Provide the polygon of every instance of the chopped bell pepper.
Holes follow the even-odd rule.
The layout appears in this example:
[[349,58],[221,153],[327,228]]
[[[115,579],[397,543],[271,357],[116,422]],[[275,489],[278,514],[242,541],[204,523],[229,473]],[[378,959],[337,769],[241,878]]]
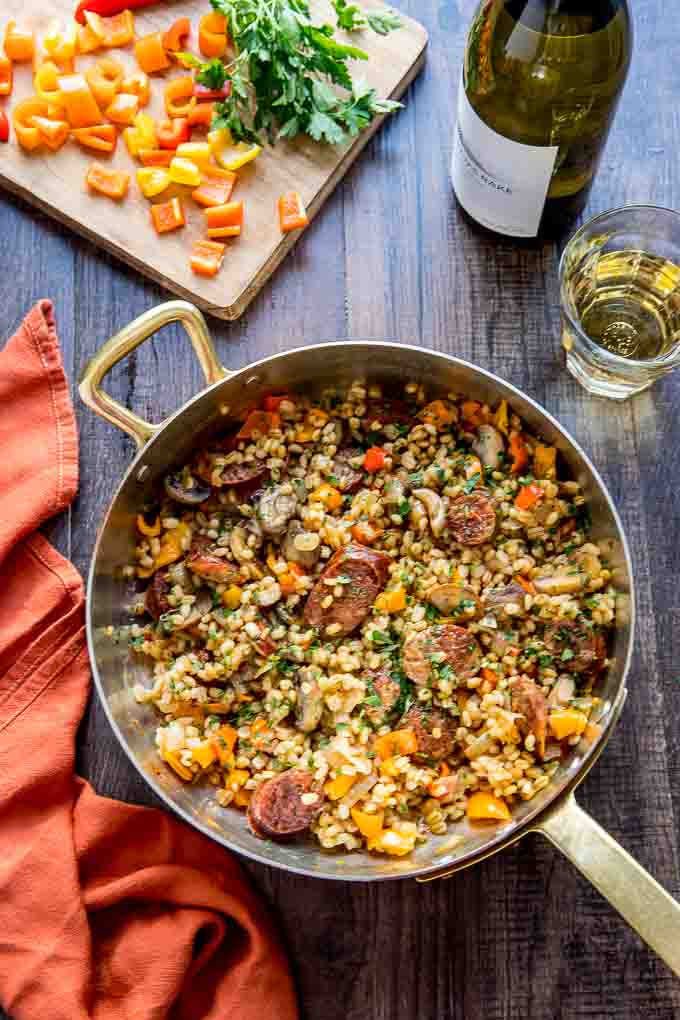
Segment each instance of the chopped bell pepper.
[[170,162],[169,172],[171,181],[175,183],[196,187],[201,183],[201,173],[198,167],[192,162],[186,159],[176,157]]
[[521,473],[526,467],[529,461],[528,450],[521,434],[514,431],[509,438],[509,449],[513,459],[510,469],[512,473],[517,474]]
[[385,464],[386,457],[385,452],[381,447],[371,447],[366,452],[363,462],[363,467],[367,472],[374,473],[383,469]]
[[110,17],[104,17],[93,11],[85,11],[86,23],[100,40],[102,45],[107,48],[116,48],[125,46],[134,39],[134,19],[130,10],[124,10]]
[[93,191],[115,200],[119,200],[125,197],[129,188],[130,175],[125,172],[105,167],[95,162],[89,167],[86,177],[86,185]]
[[469,818],[475,820],[490,820],[511,821],[511,813],[505,801],[486,792],[476,792],[469,797],[466,810]]
[[531,483],[521,488],[515,500],[515,505],[518,509],[527,510],[534,506],[540,500],[545,496],[544,492],[541,486]]
[[204,743],[192,748],[192,759],[204,769],[208,768],[212,765],[216,758],[216,753],[212,743]]
[[278,414],[255,410],[249,413],[244,423],[236,436],[237,440],[244,439],[252,439],[256,431],[261,436],[265,436],[272,430],[280,425],[280,418]]
[[190,110],[187,119],[190,127],[198,126],[205,127],[210,127],[214,116],[214,105],[211,101],[206,103],[199,103]]
[[150,84],[149,77],[143,71],[139,70],[130,74],[123,78],[120,87],[121,92],[128,94],[136,95],[139,99],[139,103],[140,107],[145,107],[150,102]]
[[377,738],[374,745],[374,749],[379,756],[383,760],[396,755],[407,755],[414,754],[418,749],[418,744],[416,736],[412,729],[404,728],[406,729],[395,730]]
[[557,740],[563,740],[568,737],[576,735],[580,736],[585,730],[588,720],[586,715],[579,711],[572,709],[558,709],[551,712],[548,718],[548,722],[553,734]]
[[281,231],[285,233],[305,227],[309,221],[300,193],[292,191],[284,194],[279,197],[278,204],[280,227]]
[[35,34],[31,31],[17,26],[16,21],[10,20],[7,24],[4,39],[4,51],[7,58],[15,63],[31,61],[34,57],[35,47]]
[[136,154],[143,166],[151,167],[153,166],[168,167],[174,157],[173,150],[140,149]]
[[361,834],[365,837],[371,839],[378,837],[383,827],[384,812],[370,814],[355,807],[354,806],[351,810],[351,815]]
[[58,86],[58,79],[60,72],[55,63],[51,61],[46,61],[37,68],[35,73],[33,82],[35,92],[37,97],[54,106],[61,106],[61,92]]
[[142,150],[154,150],[157,144],[156,127],[154,119],[146,114],[140,113],[135,116],[133,126],[126,128],[123,133],[126,144],[131,155],[138,156]]
[[83,54],[94,52],[102,47],[102,41],[93,31],[88,24],[78,26],[77,33],[77,47],[78,53]]
[[[233,584],[222,593],[221,599],[222,603],[226,608],[234,610],[241,605],[243,590],[240,586]],[[224,245],[202,240],[198,240],[194,245],[194,253],[200,248],[205,248],[206,254],[211,254],[217,257],[220,253],[223,255],[225,249]]]
[[47,117],[33,116],[29,118],[32,125],[38,129],[42,141],[53,151],[58,151],[68,139],[70,132],[70,126],[66,121],[53,120]]
[[198,168],[204,171],[208,168],[211,158],[211,151],[209,145],[205,142],[201,143],[195,142],[190,142],[179,145],[176,151],[177,157],[188,160],[195,164]]
[[508,436],[509,424],[509,418],[508,405],[506,400],[502,400],[497,409],[494,415],[493,420],[494,425],[506,436]]
[[186,118],[177,118],[161,122],[157,130],[158,142],[161,148],[168,149],[176,149],[179,145],[190,141],[191,134],[189,126]]
[[154,197],[166,190],[170,183],[170,176],[167,169],[156,167],[149,167],[137,169],[137,179],[143,195],[148,198]]
[[342,505],[342,495],[339,490],[329,484],[324,482],[310,494],[310,499],[321,503],[330,511],[337,509]]
[[136,96],[122,93],[118,93],[115,97],[112,102],[105,110],[105,114],[108,119],[118,124],[131,125],[138,113],[139,109],[139,98]]
[[164,95],[165,107],[168,117],[173,118],[186,117],[196,104],[196,100],[193,94],[194,80],[192,76],[183,76],[171,80],[165,87]]
[[234,143],[231,133],[226,129],[219,129],[208,134],[208,141],[210,145],[215,159],[219,165],[228,170],[236,170],[255,159],[261,151],[261,146],[244,142]]
[[159,235],[173,231],[185,225],[185,219],[183,209],[179,198],[175,197],[169,201],[151,206],[151,214],[154,227]]
[[161,32],[156,32],[145,36],[137,40],[135,44],[135,53],[139,66],[146,74],[150,74],[165,70],[171,65],[163,43],[163,36]]
[[0,111],[0,143],[7,143],[9,139],[10,130],[8,118],[4,111]]
[[236,227],[241,228],[243,221],[243,201],[232,201],[220,206],[209,207],[204,210],[204,214],[207,222],[208,232],[208,237],[231,236],[235,236],[232,234],[221,235],[213,231],[218,231],[224,228],[232,228]]
[[338,800],[347,794],[356,781],[357,775],[348,776],[350,775],[341,774],[324,784],[324,791],[327,797],[331,800]]
[[[193,246],[190,259],[190,267],[195,274],[207,277],[214,277],[222,267],[226,245],[214,241],[198,239]],[[233,586],[222,595],[222,602],[230,608],[237,608],[241,601],[240,589],[238,589],[238,601],[235,607],[229,603],[231,589],[238,586]]]
[[101,124],[103,120],[101,112],[89,88],[87,81],[83,75],[77,74],[62,75],[57,78],[57,82],[61,95],[61,102],[65,110],[67,120],[73,128],[87,127]]
[[208,58],[219,58],[225,54],[228,42],[226,17],[215,11],[201,17],[199,24],[199,48],[201,53]]
[[119,62],[110,58],[102,58],[86,70],[85,76],[94,97],[101,108],[105,109],[111,105],[120,89],[123,78],[123,67]]
[[183,41],[190,35],[191,29],[191,24],[188,17],[179,17],[164,34],[162,40],[164,48],[168,51],[172,52],[176,52],[183,49]]
[[102,124],[94,126],[72,130],[72,133],[77,142],[83,146],[90,149],[106,153],[114,153],[117,143],[117,131],[113,124]]
[[13,84],[13,66],[11,60],[3,54],[0,53],[0,96],[6,96],[12,94]]
[[42,138],[38,129],[32,123],[32,117],[37,116],[44,118],[48,117],[48,103],[36,97],[32,97],[21,101],[15,106],[12,112],[12,119],[17,139],[21,147],[29,151],[37,149],[42,143]]
[[193,778],[193,774],[190,769],[189,769],[181,763],[178,753],[173,751],[164,751],[162,756],[166,762],[180,778],[189,783]]
[[157,514],[151,523],[148,522],[144,514],[138,514],[136,518],[136,527],[140,534],[149,537],[156,537],[160,535],[162,528],[160,518]]
[[216,177],[215,168],[207,168],[202,185],[192,193],[192,197],[197,204],[206,207],[220,206],[229,202],[236,180],[236,174],[229,171],[218,171],[225,177]]
[[43,39],[43,46],[50,59],[61,65],[73,59],[76,53],[77,39],[75,23],[69,23],[64,31],[58,20],[54,19],[49,23],[47,32]]
[[376,599],[374,605],[377,610],[381,612],[393,613],[401,611],[406,608],[406,592],[404,588],[400,586],[399,588],[381,593]]
[[541,444],[537,444],[533,457],[533,468],[535,477],[541,479],[554,479],[556,476],[556,459],[557,451],[554,446],[546,446]]
[[231,93],[231,81],[226,81],[224,85],[218,89],[213,89],[207,86],[195,82],[193,92],[194,96],[199,100],[223,100],[229,97]]
[[221,764],[227,766],[233,763],[233,753],[238,737],[238,733],[236,729],[228,724],[223,724],[214,733],[212,737],[212,743],[214,747]]
[[381,830],[377,836],[368,840],[367,846],[369,850],[396,856],[404,856],[413,851],[415,845],[416,833],[403,833],[391,828]]

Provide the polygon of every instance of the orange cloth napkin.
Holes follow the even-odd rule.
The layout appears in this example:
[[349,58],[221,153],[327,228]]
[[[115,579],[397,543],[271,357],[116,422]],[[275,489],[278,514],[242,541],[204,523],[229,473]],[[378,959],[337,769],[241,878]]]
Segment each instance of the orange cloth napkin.
[[88,697],[89,671],[85,641],[83,586],[77,571],[35,530],[43,521],[66,508],[74,497],[78,481],[77,434],[50,303],[44,300],[31,311],[19,332],[0,353],[0,1003],[18,1020],[294,1020],[298,1016],[290,973],[267,916],[234,859],[209,840],[163,813],[102,798],[74,773],[74,737]]

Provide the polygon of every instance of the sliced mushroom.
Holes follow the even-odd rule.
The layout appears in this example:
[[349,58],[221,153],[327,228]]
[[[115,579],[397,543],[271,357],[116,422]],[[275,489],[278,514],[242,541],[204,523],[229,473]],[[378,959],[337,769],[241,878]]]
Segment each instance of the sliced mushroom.
[[578,574],[558,575],[547,577],[533,579],[533,583],[537,592],[550,595],[559,595],[575,593],[583,590],[587,581],[587,576],[579,573]]
[[176,502],[184,505],[196,506],[205,502],[211,494],[211,488],[197,482],[193,475],[187,471],[182,471],[169,474],[164,479],[164,487],[167,495]]
[[323,696],[317,681],[318,671],[315,667],[305,666],[300,669],[297,675],[299,682],[296,713],[296,727],[304,733],[312,732],[318,725],[321,719],[323,710]]
[[568,705],[575,696],[576,690],[575,680],[570,675],[561,675],[552,689],[548,699],[548,705],[552,708],[563,707]]
[[493,588],[486,588],[482,594],[482,603],[485,609],[490,611],[499,610],[504,610],[509,606],[517,606],[520,612],[524,612],[526,591],[516,582],[510,582],[509,584]]
[[295,519],[290,522],[287,531],[281,543],[281,551],[284,558],[288,561],[298,563],[307,568],[313,567],[317,562],[320,556],[321,546],[319,535],[315,532],[306,530],[299,520]]
[[427,594],[427,600],[443,614],[454,618],[473,619],[479,612],[480,605],[478,596],[472,588],[453,583],[446,583],[433,587]]
[[253,560],[254,554],[247,544],[245,531],[242,527],[238,526],[232,529],[230,537],[230,545],[231,551],[234,557],[238,562],[243,563]]
[[183,630],[193,626],[200,622],[203,616],[211,610],[212,606],[212,599],[209,591],[203,590],[198,595],[191,607],[188,615],[184,615],[179,608],[170,610],[161,616],[161,621],[166,630],[175,631]]
[[478,456],[484,466],[495,470],[499,466],[500,455],[504,453],[505,448],[503,439],[499,431],[493,426],[489,424],[481,424],[477,431],[477,436],[471,445],[473,450]]
[[413,495],[419,499],[425,506],[430,521],[430,525],[433,535],[439,536],[443,530],[446,522],[446,516],[443,501],[439,494],[428,488],[421,488],[413,490]]
[[397,506],[403,502],[406,497],[406,489],[402,481],[396,478],[393,478],[387,482],[384,491],[384,501],[390,506]]
[[289,521],[295,514],[298,504],[296,496],[291,492],[287,491],[290,486],[280,485],[274,485],[264,491],[259,501],[257,512],[259,522],[264,533],[271,536],[281,535],[285,531]]

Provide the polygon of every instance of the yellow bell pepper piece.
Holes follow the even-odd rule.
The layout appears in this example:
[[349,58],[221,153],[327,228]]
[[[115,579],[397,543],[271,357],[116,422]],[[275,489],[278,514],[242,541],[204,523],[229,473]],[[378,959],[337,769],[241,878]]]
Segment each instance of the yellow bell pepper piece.
[[180,523],[177,528],[167,531],[161,541],[161,547],[160,552],[155,560],[155,567],[158,568],[169,564],[179,559],[182,555],[184,551],[182,543],[183,538],[187,535],[189,530],[188,525]]
[[396,765],[396,756],[392,756],[382,761],[379,767],[380,774],[394,778],[400,773]]
[[225,607],[234,610],[240,606],[242,598],[242,588],[236,585],[232,585],[222,593],[222,602]]
[[323,483],[312,493],[310,499],[323,503],[329,511],[339,508],[342,504],[342,494],[335,488],[327,483]]
[[556,455],[557,451],[555,447],[544,446],[539,444],[535,448],[533,460],[534,474],[537,479],[554,479],[556,476]]
[[351,809],[351,815],[361,834],[368,839],[374,839],[379,836],[382,830],[384,813],[370,814],[355,807]]
[[149,114],[140,113],[135,116],[132,126],[125,129],[123,135],[130,154],[136,157],[142,149],[150,149],[154,150],[158,147],[155,121]]
[[202,178],[201,173],[197,166],[189,160],[175,157],[172,160],[169,167],[170,180],[175,183],[196,187],[200,185]]
[[223,724],[214,733],[212,739],[213,746],[221,764],[225,766],[233,764],[233,752],[238,736],[237,730],[233,727],[227,724]]
[[507,401],[503,400],[499,405],[494,415],[493,422],[497,429],[507,436],[509,427],[508,406]]
[[415,833],[402,833],[390,828],[381,831],[376,837],[369,839],[367,846],[369,850],[396,856],[403,856],[411,852],[414,848],[416,835]]
[[210,163],[212,154],[210,146],[207,142],[191,142],[180,144],[176,150],[176,157],[188,160],[194,164],[200,169],[205,170]]
[[380,757],[384,761],[391,757],[398,755],[409,755],[415,753],[418,748],[417,739],[414,732],[409,729],[403,729],[390,732],[376,739],[374,746],[375,751]]
[[145,197],[150,198],[162,193],[170,184],[170,176],[168,170],[161,168],[147,167],[149,168],[140,168],[137,172],[137,178],[140,189]]
[[46,61],[37,68],[34,77],[34,89],[37,97],[42,100],[57,107],[61,108],[61,93],[57,83],[57,79],[61,72],[53,61]]
[[470,796],[467,805],[467,814],[470,819],[477,820],[496,820],[507,821],[511,820],[511,813],[505,801],[490,794],[485,792],[477,792]]
[[583,713],[574,709],[559,709],[550,713],[548,720],[551,729],[557,740],[562,740],[574,735],[581,735],[584,731],[588,721],[587,716]]
[[390,613],[394,613],[403,610],[406,606],[406,591],[402,586],[394,590],[382,592],[375,601],[374,606],[378,611]]
[[234,171],[255,159],[261,153],[261,146],[242,142],[234,143],[231,133],[226,129],[209,132],[208,141],[213,155],[217,163],[225,169]]
[[187,782],[191,781],[193,778],[193,774],[190,769],[186,768],[181,762],[177,753],[172,751],[165,751],[162,756],[166,762],[180,778]]
[[213,745],[210,743],[204,743],[192,749],[192,759],[199,764],[202,768],[207,769],[215,760],[216,754]]
[[248,771],[237,769],[232,769],[226,778],[225,783],[225,787],[233,792],[234,796],[232,802],[235,806],[247,808],[252,793],[243,789],[244,784],[250,777]]
[[158,515],[150,525],[146,520],[143,514],[138,514],[136,520],[137,530],[143,535],[153,537],[160,535],[161,531],[161,526],[160,519]]
[[76,53],[77,36],[76,31],[77,27],[75,22],[69,22],[64,30],[58,20],[54,19],[48,25],[47,32],[43,39],[43,45],[52,60],[62,64],[72,60]]
[[325,783],[324,787],[324,791],[330,800],[339,800],[348,793],[356,780],[357,776],[350,776],[341,774]]

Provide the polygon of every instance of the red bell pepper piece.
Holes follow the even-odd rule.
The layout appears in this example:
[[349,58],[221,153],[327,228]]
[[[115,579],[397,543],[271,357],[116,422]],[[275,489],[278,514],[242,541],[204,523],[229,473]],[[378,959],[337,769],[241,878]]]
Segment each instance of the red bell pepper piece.
[[150,6],[157,0],[81,0],[75,13],[75,19],[81,24],[85,24],[85,11],[91,11],[103,17],[111,17],[119,14],[126,10],[139,9]]
[[8,119],[6,115],[3,111],[0,111],[0,142],[4,143],[8,142],[9,138],[9,123]]
[[363,466],[366,471],[372,473],[381,470],[384,466],[386,457],[385,452],[381,447],[371,447],[366,452],[363,463]]
[[178,145],[183,144],[190,141],[191,133],[187,119],[183,117],[178,117],[173,119],[161,122],[157,129],[157,137],[160,148],[165,149],[177,149]]

